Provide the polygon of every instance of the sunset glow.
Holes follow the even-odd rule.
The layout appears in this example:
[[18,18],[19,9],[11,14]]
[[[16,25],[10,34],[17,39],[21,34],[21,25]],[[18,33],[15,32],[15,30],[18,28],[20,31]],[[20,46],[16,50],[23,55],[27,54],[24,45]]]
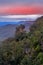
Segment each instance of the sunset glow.
[[3,15],[1,14],[5,15],[9,15],[10,13],[10,15],[21,14],[19,15],[23,14],[21,15],[26,14],[26,15],[29,14],[43,14],[43,6],[38,6],[34,5],[32,6],[5,6],[1,7],[0,5],[0,15]]

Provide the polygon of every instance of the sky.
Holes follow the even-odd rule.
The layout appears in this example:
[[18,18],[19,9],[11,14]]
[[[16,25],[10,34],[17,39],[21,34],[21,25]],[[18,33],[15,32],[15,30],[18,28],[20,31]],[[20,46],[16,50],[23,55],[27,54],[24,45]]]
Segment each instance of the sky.
[[43,14],[43,0],[0,0],[0,15],[21,15],[34,14]]
[[0,16],[0,22],[13,22],[26,21],[34,21],[39,17],[43,16],[43,15],[5,15],[7,16],[3,15],[5,16]]
[[[43,0],[0,0],[0,25],[2,25],[1,21],[2,22],[5,22],[3,24],[6,22],[16,22],[14,21],[19,22],[21,20],[34,20],[35,19],[41,15],[43,15]],[[24,17],[24,15],[25,15],[25,16]],[[30,16],[31,15],[33,16]]]

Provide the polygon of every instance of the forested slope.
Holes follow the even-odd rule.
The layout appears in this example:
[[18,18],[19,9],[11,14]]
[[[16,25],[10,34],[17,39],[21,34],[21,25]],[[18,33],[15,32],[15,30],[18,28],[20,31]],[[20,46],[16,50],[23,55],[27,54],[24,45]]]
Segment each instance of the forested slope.
[[21,25],[16,28],[15,34],[15,38],[11,39],[13,38],[6,39],[8,40],[3,41],[3,44],[1,48],[0,49],[0,65],[43,65],[43,17],[39,18],[38,18],[34,24],[30,27],[30,32],[26,32],[25,30],[25,26],[21,24]]

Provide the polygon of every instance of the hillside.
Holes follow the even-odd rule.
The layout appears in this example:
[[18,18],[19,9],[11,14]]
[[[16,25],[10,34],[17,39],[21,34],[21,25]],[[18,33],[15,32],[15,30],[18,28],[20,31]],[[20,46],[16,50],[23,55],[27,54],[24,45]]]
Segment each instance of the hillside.
[[43,17],[39,18],[38,18],[34,24],[30,26],[32,27],[28,28],[31,30],[28,32],[25,31],[25,25],[19,25],[16,29],[15,33],[15,37],[13,38],[9,38],[4,41],[3,40],[3,44],[1,48],[0,49],[0,54],[1,52],[0,57],[0,65],[43,65]]

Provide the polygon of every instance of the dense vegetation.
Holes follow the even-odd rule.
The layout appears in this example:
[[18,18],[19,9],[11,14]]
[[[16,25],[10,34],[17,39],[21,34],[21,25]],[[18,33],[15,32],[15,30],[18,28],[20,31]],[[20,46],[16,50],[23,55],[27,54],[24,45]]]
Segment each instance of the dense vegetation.
[[2,46],[0,48],[0,65],[43,65],[43,17],[39,18],[38,18],[34,24],[30,27],[30,32],[26,32],[25,30],[25,26],[21,24],[21,25],[16,28],[15,34],[15,38],[10,38],[4,41],[3,42]]

